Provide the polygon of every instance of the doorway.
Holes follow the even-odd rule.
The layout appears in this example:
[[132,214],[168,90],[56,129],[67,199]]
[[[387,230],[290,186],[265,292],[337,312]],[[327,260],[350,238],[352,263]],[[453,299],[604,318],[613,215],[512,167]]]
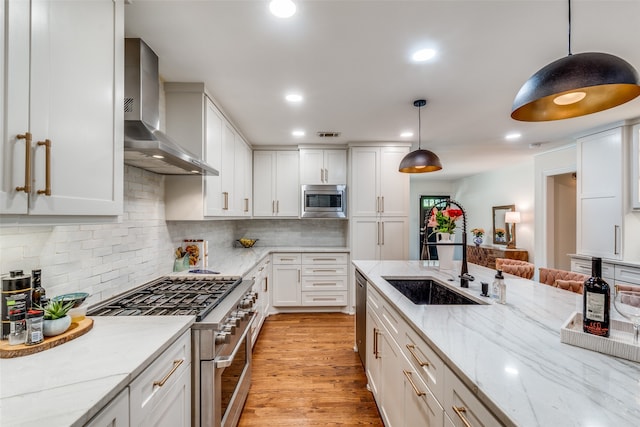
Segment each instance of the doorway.
[[436,243],[436,235],[432,233],[433,229],[427,225],[428,221],[427,215],[428,215],[432,207],[441,202],[450,198],[450,196],[420,196],[420,201],[419,205],[420,209],[419,215],[420,227],[419,226],[420,233],[418,253],[420,254],[420,259],[426,259],[437,260],[437,246],[428,246],[428,254],[422,252],[425,236],[428,242]]
[[571,271],[571,260],[568,254],[576,253],[576,221],[577,177],[575,172],[547,176],[547,209],[546,213],[547,221],[547,267]]

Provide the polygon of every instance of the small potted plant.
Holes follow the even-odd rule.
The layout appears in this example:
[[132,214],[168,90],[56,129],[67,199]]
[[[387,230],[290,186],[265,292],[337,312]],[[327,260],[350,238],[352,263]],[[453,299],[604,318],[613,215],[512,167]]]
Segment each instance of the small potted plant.
[[62,300],[50,300],[45,307],[40,307],[38,308],[44,311],[44,325],[43,332],[45,336],[55,336],[63,333],[68,329],[71,324],[71,318],[68,314],[69,310],[73,308],[75,301],[65,302]]

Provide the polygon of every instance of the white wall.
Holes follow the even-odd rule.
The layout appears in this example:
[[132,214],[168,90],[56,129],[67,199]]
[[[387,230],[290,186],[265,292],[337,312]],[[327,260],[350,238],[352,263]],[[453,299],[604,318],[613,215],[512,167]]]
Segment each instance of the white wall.
[[[455,192],[452,197],[461,203],[467,212],[467,229],[481,228],[485,230],[484,245],[492,245],[491,232],[493,225],[493,218],[492,206],[498,206],[515,204],[517,211],[521,212],[521,223],[516,226],[516,248],[528,251],[530,263],[535,261],[534,245],[534,160],[530,160],[519,164],[507,166],[498,170],[484,173],[461,179],[455,183]],[[469,233],[467,238],[470,243],[472,238]]]

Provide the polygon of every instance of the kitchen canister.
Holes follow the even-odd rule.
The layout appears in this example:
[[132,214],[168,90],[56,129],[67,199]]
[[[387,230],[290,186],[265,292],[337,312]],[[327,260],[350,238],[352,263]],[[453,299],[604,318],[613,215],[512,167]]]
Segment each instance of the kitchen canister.
[[30,304],[31,280],[31,276],[23,274],[23,270],[15,270],[10,272],[8,277],[2,277],[1,304],[0,308],[2,325],[2,339],[7,339],[10,329],[10,318],[9,316],[11,308],[15,303],[20,303],[25,305],[22,309],[29,308]]

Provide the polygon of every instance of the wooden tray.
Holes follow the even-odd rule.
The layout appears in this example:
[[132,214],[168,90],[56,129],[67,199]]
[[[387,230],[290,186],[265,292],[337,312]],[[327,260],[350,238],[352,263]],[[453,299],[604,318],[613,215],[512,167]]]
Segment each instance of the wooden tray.
[[621,358],[637,362],[640,362],[640,345],[633,344],[633,323],[610,319],[609,337],[601,337],[583,332],[583,324],[582,313],[574,312],[561,328],[560,335],[561,342]]
[[93,328],[93,319],[87,317],[79,322],[73,322],[67,331],[62,334],[52,337],[45,338],[43,342],[33,345],[16,345],[10,346],[7,340],[0,340],[0,359],[19,357],[36,353],[52,348],[65,343],[85,334]]

